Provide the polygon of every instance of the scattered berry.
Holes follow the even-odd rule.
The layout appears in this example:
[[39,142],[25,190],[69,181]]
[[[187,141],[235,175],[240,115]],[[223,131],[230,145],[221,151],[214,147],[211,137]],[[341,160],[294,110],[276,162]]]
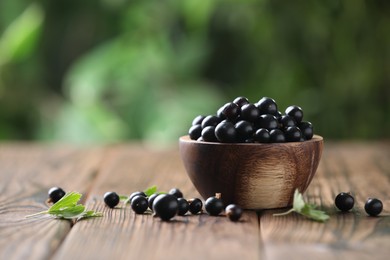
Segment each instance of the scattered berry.
[[55,203],[61,199],[66,193],[62,188],[58,187],[51,187],[48,192],[49,200],[50,202]]
[[180,216],[183,216],[188,212],[189,208],[189,204],[186,199],[182,198],[179,198],[177,199],[178,203],[178,213],[176,213]]
[[371,216],[376,216],[380,214],[382,212],[383,206],[382,202],[378,199],[374,198],[369,198],[366,202],[364,207],[367,214]]
[[106,192],[104,195],[104,201],[107,206],[111,208],[114,208],[119,203],[120,199],[119,195],[115,192]]
[[140,214],[142,214],[147,210],[148,206],[148,202],[147,198],[141,195],[137,195],[133,197],[131,201],[131,207],[135,213]]
[[176,197],[172,195],[168,194],[159,194],[155,199],[153,203],[153,209],[154,213],[164,221],[168,221],[177,214],[178,210],[178,202]]
[[173,188],[167,193],[170,194],[176,197],[177,198],[183,198],[183,193],[177,188]]
[[153,203],[155,199],[158,195],[161,195],[157,193],[153,194],[148,198],[148,206],[152,211],[153,209]]
[[128,196],[128,201],[131,202],[131,201],[134,197],[139,195],[145,197],[147,197],[145,193],[142,191],[137,191],[132,193],[131,193],[129,197]]
[[217,196],[212,196],[214,197],[209,197],[205,202],[205,209],[208,214],[212,216],[217,216],[223,211],[224,207],[222,200]]
[[230,220],[235,222],[239,220],[241,218],[243,211],[240,207],[234,204],[231,204],[227,206],[225,210],[226,215]]
[[342,192],[338,194],[335,199],[335,206],[341,211],[346,212],[352,209],[354,205],[354,199],[351,195],[350,193],[349,193]]
[[201,200],[197,198],[192,199],[188,200],[189,204],[189,210],[191,213],[192,214],[197,214],[202,211],[203,204]]

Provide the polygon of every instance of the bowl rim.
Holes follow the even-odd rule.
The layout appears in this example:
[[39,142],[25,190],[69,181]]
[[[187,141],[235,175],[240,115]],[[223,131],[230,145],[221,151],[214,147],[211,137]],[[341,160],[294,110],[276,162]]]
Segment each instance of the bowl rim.
[[313,135],[312,139],[304,141],[297,142],[293,142],[273,143],[229,143],[213,142],[209,142],[194,140],[190,139],[189,135],[184,135],[179,138],[180,143],[187,143],[203,145],[224,146],[288,146],[300,144],[304,144],[316,142],[321,142],[323,141],[323,137],[319,135]]

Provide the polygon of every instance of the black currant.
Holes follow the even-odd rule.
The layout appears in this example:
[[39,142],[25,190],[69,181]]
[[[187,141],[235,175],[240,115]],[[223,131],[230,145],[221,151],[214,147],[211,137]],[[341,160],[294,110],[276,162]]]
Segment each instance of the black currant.
[[240,117],[242,120],[246,120],[250,122],[256,122],[257,118],[260,116],[260,112],[258,108],[253,104],[246,104],[241,107],[241,112]]
[[281,143],[286,141],[284,133],[279,129],[274,129],[270,131],[270,139],[272,143]]
[[213,126],[207,126],[202,130],[201,137],[203,141],[208,142],[217,142],[218,140],[215,134],[215,127]]
[[196,116],[193,120],[192,123],[193,127],[195,125],[201,125],[202,122],[205,117],[204,115],[200,115]]
[[170,194],[176,197],[177,198],[181,198],[183,197],[183,193],[177,188],[173,188],[167,193]]
[[292,126],[296,126],[296,122],[295,122],[294,118],[288,115],[284,115],[282,116],[281,116],[279,120],[278,120],[280,124],[281,128],[286,128]]
[[239,120],[234,126],[236,130],[239,142],[240,141],[244,141],[252,137],[254,132],[254,128],[253,124],[249,122],[244,120]]
[[364,207],[367,214],[371,216],[376,216],[380,214],[382,212],[383,206],[382,202],[378,199],[374,198],[369,198],[366,202]]
[[119,203],[120,199],[119,195],[115,192],[106,192],[104,195],[104,201],[107,206],[111,208],[114,208]]
[[257,129],[254,135],[254,140],[255,142],[264,143],[269,143],[271,139],[270,134],[268,130],[264,128]]
[[212,216],[216,216],[220,214],[223,210],[224,209],[224,205],[221,199],[214,196],[213,197],[209,197],[205,202],[205,209],[208,214]]
[[234,204],[231,204],[226,207],[225,212],[226,216],[232,221],[236,222],[237,221],[241,218],[243,211],[240,207]]
[[279,123],[275,116],[274,116],[270,114],[264,114],[259,117],[258,118],[256,122],[256,127],[259,128],[264,128],[270,130],[278,128]]
[[255,104],[259,109],[260,110],[260,114],[271,114],[273,115],[277,113],[278,111],[277,105],[275,101],[271,98],[267,97],[263,97],[263,98],[259,100],[259,102]]
[[240,115],[241,109],[236,103],[230,102],[224,105],[218,110],[217,115],[219,118],[224,119],[234,120]]
[[66,193],[62,188],[58,187],[53,187],[49,189],[48,194],[49,198],[49,202],[55,203],[61,199]]
[[147,210],[148,206],[148,199],[145,197],[141,195],[137,195],[133,197],[131,201],[131,207],[135,213],[140,214],[142,214]]
[[234,126],[234,124],[228,121],[223,121],[216,126],[215,131],[215,135],[218,141],[220,142],[231,143],[236,141],[236,138],[237,132]]
[[287,107],[285,111],[285,114],[290,116],[293,117],[296,123],[300,123],[302,121],[303,117],[303,113],[302,109],[298,106],[294,105]]
[[189,208],[189,204],[187,200],[183,198],[179,198],[177,199],[178,203],[178,213],[177,213],[178,215],[183,216],[188,212]]
[[145,197],[147,197],[145,193],[142,191],[138,191],[131,193],[128,199],[129,202],[131,202],[131,201],[134,197],[139,195]]
[[248,99],[245,97],[238,97],[234,99],[233,102],[234,103],[238,105],[240,107],[244,106],[245,105],[250,103]]
[[335,198],[335,206],[341,211],[346,212],[352,209],[354,205],[354,200],[353,196],[349,193],[341,192]]
[[214,115],[209,115],[207,116],[206,116],[203,120],[201,124],[202,128],[203,129],[208,126],[216,126],[221,120],[220,118]]
[[312,139],[314,133],[313,129],[313,125],[309,122],[304,122],[306,121],[299,123],[298,127],[299,127],[302,133],[302,136],[306,139],[304,140],[308,140]]
[[203,205],[202,201],[198,198],[196,198],[188,200],[189,204],[189,210],[193,215],[194,213],[194,215],[199,213],[200,212],[201,212]]
[[294,126],[289,126],[291,127],[287,127],[284,132],[286,141],[289,142],[298,142],[300,141],[302,136],[301,131],[298,127]]
[[161,195],[157,193],[155,193],[153,194],[152,195],[148,197],[148,206],[152,211],[153,209],[153,203],[155,199],[158,195]]
[[201,138],[202,128],[200,124],[196,125],[191,126],[188,132],[189,136],[192,140],[197,140],[200,136]]
[[164,221],[168,221],[177,214],[178,208],[178,202],[176,197],[172,195],[168,194],[160,194],[160,195],[156,197],[153,203],[153,209],[154,213]]

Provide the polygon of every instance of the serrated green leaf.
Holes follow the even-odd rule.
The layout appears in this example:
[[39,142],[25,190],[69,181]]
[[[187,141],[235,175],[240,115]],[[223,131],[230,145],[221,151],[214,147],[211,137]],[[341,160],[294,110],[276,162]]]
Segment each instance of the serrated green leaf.
[[80,199],[82,195],[80,193],[76,192],[70,192],[66,194],[60,200],[55,203],[48,209],[48,213],[61,210],[63,208],[70,208],[76,205]]
[[146,195],[148,197],[152,195],[157,192],[157,186],[155,185],[153,186],[152,186],[146,189],[144,192]]

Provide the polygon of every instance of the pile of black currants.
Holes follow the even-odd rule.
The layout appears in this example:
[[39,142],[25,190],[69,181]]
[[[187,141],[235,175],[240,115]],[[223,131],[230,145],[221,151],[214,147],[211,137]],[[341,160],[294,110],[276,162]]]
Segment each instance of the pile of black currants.
[[303,110],[298,106],[294,105],[287,107],[284,114],[279,111],[277,104],[274,99],[267,97],[263,97],[256,103],[250,103],[248,99],[244,97],[237,97],[231,102],[227,103],[217,110],[216,115],[207,115],[209,116],[200,115],[194,118],[188,133],[191,139],[208,142],[239,143],[271,143],[294,142],[299,142],[312,139],[313,135],[313,125],[309,122],[303,120]]
[[[186,215],[189,211],[193,215],[202,213],[203,205],[202,200],[198,198],[188,199],[183,198],[183,194],[178,188],[173,188],[167,193],[155,193],[149,196],[147,196],[143,191],[138,191],[131,194],[128,199],[132,209],[136,214],[144,214],[148,209],[153,212],[154,215],[164,221],[168,221],[177,215],[182,216]],[[220,194],[215,194],[217,195],[209,198],[205,201],[205,209],[208,214],[212,216],[218,216],[224,211],[224,204],[220,198]],[[231,221],[238,221],[242,214],[242,209],[236,205],[232,204],[225,208],[227,218],[228,217]],[[104,201],[107,206],[114,209],[120,202],[120,196],[115,192],[106,192],[104,195]]]

